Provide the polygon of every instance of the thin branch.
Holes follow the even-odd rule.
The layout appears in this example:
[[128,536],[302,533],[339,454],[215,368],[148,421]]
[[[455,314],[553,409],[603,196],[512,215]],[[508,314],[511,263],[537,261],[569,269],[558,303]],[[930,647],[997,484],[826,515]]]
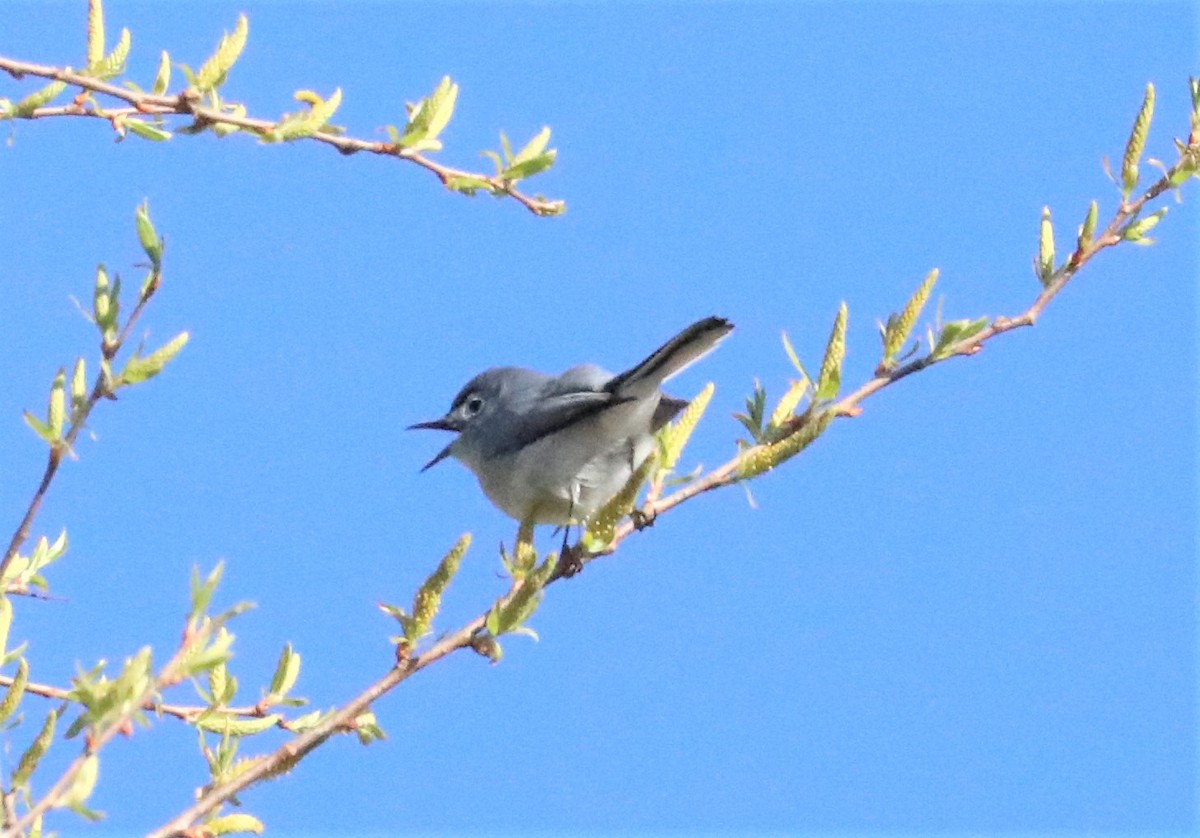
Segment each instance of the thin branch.
[[[1057,297],[1079,270],[1101,251],[1120,244],[1122,229],[1136,219],[1147,203],[1171,188],[1171,176],[1188,163],[1188,158],[1200,155],[1200,143],[1193,142],[1186,149],[1178,162],[1133,202],[1123,201],[1107,227],[1091,243],[1080,243],[1049,284],[1045,286],[1026,310],[1013,317],[998,317],[978,334],[952,345],[948,354],[941,358],[923,357],[889,371],[880,371],[856,390],[824,409],[839,417],[855,417],[861,413],[861,403],[884,389],[913,374],[952,358],[977,354],[987,342],[1004,333],[1035,324],[1046,307]],[[651,493],[639,511],[642,521],[652,521],[659,515],[700,494],[740,482],[739,471],[744,458],[765,447],[759,445],[743,450],[739,455],[662,499]],[[613,553],[625,539],[644,526],[629,520],[618,527],[610,544],[593,554],[577,544],[580,561],[584,564],[600,556]],[[799,433],[816,415],[807,415],[793,419],[791,434]]]
[[0,838],[17,838],[39,817],[52,808],[59,806],[72,788],[76,778],[88,759],[96,755],[118,734],[128,734],[132,729],[133,721],[148,699],[161,690],[181,681],[186,658],[198,641],[207,638],[207,634],[197,635],[185,632],[184,639],[171,659],[145,689],[139,699],[127,703],[124,710],[101,724],[92,727],[84,737],[84,745],[80,752],[45,795],[28,809],[25,814],[14,822],[8,822]]
[[[10,542],[0,563],[0,579],[2,579],[21,548],[30,537],[32,526],[65,455],[73,450],[75,443],[94,407],[103,398],[113,397],[107,377],[102,369],[98,374],[88,397],[79,409],[72,412],[70,427],[61,441],[51,447],[42,477]],[[144,309],[153,296],[153,292],[142,295],[114,342],[102,341],[101,351],[106,360],[110,361],[118,354]],[[18,585],[13,591],[6,589],[5,593],[29,593]]]
[[187,835],[193,824],[251,785],[285,771],[310,752],[335,735],[354,730],[356,720],[372,703],[421,670],[456,651],[471,646],[474,637],[484,626],[487,615],[481,615],[436,643],[423,654],[400,661],[381,678],[309,731],[296,737],[233,778],[203,791],[192,806],[149,834],[148,838]]
[[[239,116],[201,105],[199,95],[194,89],[186,89],[176,94],[156,94],[122,88],[68,69],[20,61],[0,56],[0,69],[19,80],[28,75],[54,80],[128,103],[129,108],[101,109],[79,98],[71,105],[37,108],[27,118],[31,119],[73,116],[104,119],[118,128],[127,117],[142,115],[176,115],[191,116],[200,124],[234,126],[262,136],[278,126],[276,121],[259,118]],[[443,165],[416,151],[409,150],[392,143],[360,139],[324,131],[318,131],[300,139],[310,139],[330,146],[345,154],[363,152],[406,160],[432,173],[446,186],[456,177],[486,182],[494,192],[511,197],[536,215],[544,216],[561,214],[563,202],[525,194],[517,189],[513,180]]]
[[[207,715],[216,718],[263,718],[273,713],[268,705],[253,705],[213,708],[206,705],[188,705],[166,704],[151,696],[141,703],[140,708],[145,711],[160,715],[173,717],[190,724],[195,722],[202,716]],[[70,690],[56,686],[31,682],[26,685],[24,692],[50,699],[68,701],[72,700]],[[0,675],[0,687],[10,687],[15,680],[14,676]],[[281,718],[275,725],[281,729],[291,731],[290,720]]]

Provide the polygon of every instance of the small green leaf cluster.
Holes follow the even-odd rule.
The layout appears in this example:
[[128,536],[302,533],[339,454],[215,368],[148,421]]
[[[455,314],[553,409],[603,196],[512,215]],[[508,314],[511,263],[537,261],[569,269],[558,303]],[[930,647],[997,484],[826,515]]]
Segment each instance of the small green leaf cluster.
[[386,127],[397,155],[417,154],[429,151],[439,151],[444,147],[439,137],[451,119],[456,105],[459,89],[449,76],[444,76],[430,95],[413,104],[407,104],[408,119],[402,131],[391,125]]
[[[187,64],[177,64],[188,83],[187,89],[183,95],[217,112],[220,116],[197,117],[191,124],[177,130],[182,134],[198,134],[210,129],[220,138],[243,129],[240,126],[221,117],[245,118],[247,111],[243,104],[224,102],[219,89],[226,83],[229,73],[244,49],[248,36],[249,23],[245,14],[240,14],[232,32],[223,33],[215,51],[195,73]],[[170,78],[170,64],[165,51],[152,89],[166,91]]]
[[[741,451],[738,466],[738,479],[748,480],[772,469],[799,453],[824,432],[834,417],[829,407],[840,392],[842,369],[845,355],[848,309],[844,301],[839,307],[824,353],[815,384],[805,369],[786,334],[782,336],[785,351],[800,377],[793,380],[768,417],[766,409],[767,395],[765,388],[756,379],[754,393],[746,399],[746,412],[734,416],[750,434],[750,441],[738,440]],[[796,414],[807,397],[809,401],[801,413]]]
[[[4,570],[3,577],[0,581],[0,590],[16,592],[25,592],[31,589],[48,590],[49,584],[41,572],[45,567],[61,558],[66,553],[68,545],[67,533],[64,528],[52,544],[45,536],[40,536],[36,542],[32,553],[27,556],[17,552]],[[0,659],[0,666],[9,661]]]
[[514,154],[507,136],[501,131],[501,152],[483,151],[483,155],[491,159],[495,165],[497,178],[504,181],[514,182],[533,175],[550,168],[554,164],[557,154],[557,149],[546,149],[552,134],[549,127],[543,127],[520,151]]
[[[635,469],[624,486],[597,511],[588,522],[582,538],[582,543],[589,552],[600,552],[607,548],[612,542],[618,522],[631,512],[643,484],[658,467],[658,458],[653,453]],[[659,449],[662,448],[660,435]]]
[[51,82],[26,96],[14,104],[8,99],[0,98],[0,120],[8,120],[21,118],[30,120],[36,110],[46,106],[60,95],[66,88],[66,82],[56,80]]
[[[710,381],[688,405],[675,421],[665,426],[657,433],[655,451],[634,472],[621,490],[602,506],[588,522],[582,537],[582,543],[589,552],[595,554],[605,551],[612,543],[618,523],[631,513],[635,506],[638,494],[647,480],[653,478],[655,485],[662,485],[668,481],[686,445],[706,410],[715,391],[715,387]],[[680,483],[686,482],[696,475],[692,475],[672,481]]]
[[[131,36],[128,29],[123,28],[117,42],[109,52],[105,54],[105,36],[102,4],[97,0],[92,0],[89,4],[87,32],[87,46],[86,67],[78,71],[79,75],[106,81],[124,73],[131,45]],[[0,119],[30,119],[37,109],[47,106],[66,89],[66,82],[56,80],[23,98],[14,105],[8,99],[0,99]]]
[[402,628],[402,634],[389,639],[394,643],[403,657],[408,657],[419,641],[431,631],[433,620],[440,608],[442,596],[461,566],[461,562],[471,542],[471,535],[467,533],[460,537],[456,543],[442,559],[437,568],[414,593],[411,614],[400,607],[383,603],[379,604],[380,609],[398,621]]
[[[503,654],[498,639],[501,635],[514,633],[526,635],[537,639],[536,633],[525,624],[536,611],[543,598],[545,586],[553,576],[558,564],[558,555],[551,553],[544,560],[522,576],[516,578],[512,589],[493,604],[485,620],[485,627],[491,639],[492,653],[488,656],[496,663]],[[536,556],[531,549],[525,554]]]
[[[921,340],[917,341],[905,351],[906,346],[939,278],[939,270],[933,269],[926,276],[900,312],[889,315],[887,323],[880,326],[883,348],[882,358],[875,372],[878,377],[887,377],[921,350]],[[979,335],[990,323],[990,318],[962,319],[941,324],[940,312],[933,326],[926,329],[925,340],[929,353],[916,361],[916,365],[925,365],[942,360],[963,350],[961,344]],[[1047,261],[1053,262],[1052,251]]]
[[[498,197],[512,196],[537,215],[548,216],[564,213],[566,203],[520,193],[514,184],[553,166],[557,150],[547,148],[550,130],[543,129],[515,155],[506,136],[501,135],[502,152],[484,152],[496,161],[496,177],[442,166],[423,155],[444,148],[440,137],[453,115],[460,87],[444,76],[430,95],[408,106],[404,127],[386,126],[391,142],[384,143],[345,137],[345,129],[330,122],[342,103],[342,90],[336,89],[327,99],[310,90],[298,90],[293,96],[306,107],[273,121],[249,117],[246,105],[224,99],[223,88],[248,41],[249,19],[241,13],[232,31],[223,33],[213,53],[195,70],[185,63],[172,64],[169,53],[162,51],[153,83],[148,91],[131,79],[122,78],[123,92],[106,82],[124,74],[132,41],[127,28],[106,54],[102,0],[89,0],[86,68],[78,72],[69,67],[28,70],[31,75],[52,78],[49,83],[16,102],[0,97],[0,120],[79,115],[107,119],[121,141],[130,134],[155,143],[171,139],[174,133],[193,135],[211,131],[220,138],[241,131],[258,137],[261,143],[276,144],[314,137],[348,155],[363,151],[410,159],[435,174],[448,189],[471,195],[481,190]],[[169,93],[173,65],[184,75],[187,84],[179,93]],[[80,89],[67,105],[47,107],[71,86]],[[166,120],[180,115],[192,117],[190,122],[175,128]],[[116,108],[103,104],[113,98],[122,103]],[[9,70],[18,77],[24,70]]]
[[883,357],[880,364],[880,371],[889,371],[895,368],[899,362],[916,351],[916,346],[904,356],[900,354],[909,340],[918,319],[930,296],[939,276],[939,271],[935,268],[929,272],[918,288],[900,312],[889,315],[886,325],[881,327],[881,334],[883,342]]
[[[141,286],[136,304],[128,316],[122,321],[121,276],[115,273],[111,279],[103,263],[98,266],[92,294],[92,311],[83,315],[96,326],[100,336],[99,373],[90,391],[87,382],[87,362],[80,356],[73,364],[69,385],[65,369],[59,368],[51,384],[45,419],[25,410],[24,421],[49,446],[52,469],[68,453],[94,407],[101,398],[114,398],[119,389],[141,383],[159,374],[188,342],[188,332],[181,333],[148,355],[143,355],[141,346],[134,350],[118,373],[114,373],[113,364],[135,322],[161,284],[163,244],[150,219],[147,205],[143,203],[136,212],[136,225],[140,243],[150,262],[150,268]],[[3,566],[5,580],[9,578],[7,571],[15,556],[6,556]]]
[[18,665],[17,673],[0,701],[0,725],[5,724],[14,714],[23,699],[28,682],[29,666],[24,654],[27,644],[23,643],[15,649],[8,650],[8,639],[11,628],[13,615],[12,603],[8,597],[0,594],[0,667],[6,667],[15,660]]
[[294,99],[308,106],[304,110],[284,115],[271,129],[260,134],[260,141],[264,143],[275,143],[292,141],[312,136],[319,132],[342,134],[344,129],[329,124],[330,120],[339,108],[342,100],[342,91],[337,87],[327,100],[310,90],[303,90],[295,92]]

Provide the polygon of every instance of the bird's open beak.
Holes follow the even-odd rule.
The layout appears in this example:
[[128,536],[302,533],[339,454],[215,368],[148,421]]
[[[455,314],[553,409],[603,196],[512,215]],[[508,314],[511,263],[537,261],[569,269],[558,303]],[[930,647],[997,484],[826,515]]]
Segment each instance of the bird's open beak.
[[[422,422],[411,425],[406,429],[428,429],[452,431],[457,432],[461,430],[459,423],[449,415],[438,419]],[[419,470],[423,472],[429,469],[450,455],[452,446],[448,445]]]
[[459,431],[460,427],[451,417],[447,416],[438,419],[417,423],[406,427],[410,430],[415,429],[429,429],[455,431]]

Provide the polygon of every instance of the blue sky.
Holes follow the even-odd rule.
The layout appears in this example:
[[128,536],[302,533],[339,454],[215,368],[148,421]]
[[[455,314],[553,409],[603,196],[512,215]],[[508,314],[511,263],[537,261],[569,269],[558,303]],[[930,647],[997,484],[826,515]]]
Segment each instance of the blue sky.
[[[865,381],[879,358],[876,326],[937,266],[946,319],[1021,312],[1038,290],[1030,267],[1042,205],[1053,209],[1063,253],[1092,198],[1107,218],[1118,198],[1099,161],[1119,158],[1147,81],[1159,91],[1148,155],[1166,158],[1187,128],[1187,75],[1197,73],[1196,9],[1188,4],[343,4],[141,4],[110,1],[109,31],[133,30],[132,75],[148,85],[161,48],[195,67],[243,10],[250,16],[250,43],[223,92],[263,117],[294,109],[293,90],[345,91],[337,122],[370,139],[447,73],[462,87],[440,160],[470,168],[502,129],[519,142],[549,124],[560,163],[530,187],[568,202],[565,217],[538,220],[510,202],[454,196],[417,168],[312,146],[261,147],[244,137],[114,142],[100,121],[18,123],[0,157],[5,209],[0,216],[0,511],[14,528],[40,473],[45,450],[19,416],[42,407],[54,370],[95,346],[70,297],[88,298],[96,261],[136,276],[132,212],[144,197],[168,243],[165,286],[143,322],[149,345],[189,329],[193,341],[164,376],[101,407],[39,520],[39,533],[68,528],[72,550],[50,577],[58,602],[18,602],[14,638],[29,638],[33,680],[66,684],[78,663],[121,659],[148,642],[164,653],[177,638],[191,567],[227,563],[222,602],[252,599],[259,608],[238,621],[235,670],[252,702],[286,640],[305,656],[299,690],[321,708],[346,700],[388,668],[390,625],[373,603],[403,602],[463,530],[476,539],[436,626],[448,630],[478,614],[504,589],[496,546],[515,530],[455,463],[417,474],[445,440],[402,427],[440,414],[463,382],[487,366],[514,363],[554,372],[584,360],[623,370],[694,319],[716,313],[738,324],[720,350],[669,384],[682,397],[714,380],[717,394],[684,462],[713,466],[733,455],[737,412],[756,377],[778,396],[790,374],[780,330],[815,367],[840,301],[850,306],[846,385]],[[375,707],[389,740],[367,748],[339,740],[243,801],[275,834],[609,832],[1191,832],[1196,826],[1196,365],[1197,191],[1192,183],[1159,228],[1154,248],[1123,247],[1098,257],[1032,328],[892,387],[790,464],[750,485],[695,499],[549,595],[532,622],[542,639],[509,638],[499,667],[461,653],[410,681]],[[168,720],[106,750],[95,803],[113,834],[149,829],[183,808],[206,774],[191,731]],[[0,54],[46,63],[82,63],[83,4],[8,4],[0,15]],[[14,732],[6,772],[30,733]]]

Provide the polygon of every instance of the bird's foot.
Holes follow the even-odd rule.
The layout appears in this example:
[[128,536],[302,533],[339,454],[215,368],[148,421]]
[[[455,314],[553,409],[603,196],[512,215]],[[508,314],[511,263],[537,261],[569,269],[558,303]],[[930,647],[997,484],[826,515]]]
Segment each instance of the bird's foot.
[[654,525],[657,517],[657,513],[652,511],[648,511],[644,508],[640,509],[634,508],[630,513],[630,520],[636,530],[640,531],[645,529]]
[[584,564],[582,560],[582,549],[580,545],[569,546],[564,544],[558,559],[556,575],[565,578],[569,578],[575,575],[583,569]]

